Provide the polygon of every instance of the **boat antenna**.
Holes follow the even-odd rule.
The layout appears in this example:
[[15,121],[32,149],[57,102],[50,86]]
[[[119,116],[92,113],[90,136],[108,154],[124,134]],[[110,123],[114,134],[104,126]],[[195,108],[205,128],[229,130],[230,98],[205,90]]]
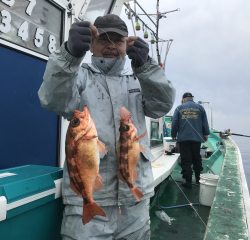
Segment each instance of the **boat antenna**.
[[[144,26],[146,26],[146,28],[150,30],[151,34],[155,37],[156,46],[156,50],[158,63],[160,66],[161,62],[161,55],[159,52],[159,46],[158,44],[160,40],[164,42],[167,41],[171,43],[168,45],[166,52],[165,60],[164,63],[166,63],[166,57],[167,55],[172,42],[172,40],[164,40],[160,38],[159,37],[159,20],[163,18],[166,18],[166,14],[173,12],[180,11],[180,8],[166,12],[161,13],[159,10],[159,0],[155,0],[157,1],[156,8],[156,14],[148,14],[141,6],[138,2],[137,0],[134,0],[134,12],[131,8],[129,3],[124,3],[124,4],[129,10],[130,15],[132,13],[135,17],[135,21],[138,22],[140,20],[142,23],[143,29],[144,31]],[[154,31],[150,28],[147,25],[139,16],[140,15],[146,15],[149,19],[154,25],[156,29],[156,31]],[[144,12],[142,13],[137,13],[136,10],[136,5]],[[152,16],[156,17],[156,22],[154,22],[150,16]],[[133,22],[132,20],[132,24],[135,36],[136,36]],[[151,44],[151,50],[152,48],[152,42]],[[165,70],[165,66],[163,64],[164,68]],[[152,53],[153,55],[153,50]]]

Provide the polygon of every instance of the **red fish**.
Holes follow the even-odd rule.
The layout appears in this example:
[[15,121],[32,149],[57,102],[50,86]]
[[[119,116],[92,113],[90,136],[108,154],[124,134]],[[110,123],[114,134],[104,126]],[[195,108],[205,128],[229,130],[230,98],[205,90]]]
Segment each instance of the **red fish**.
[[120,110],[120,129],[119,127],[120,134],[119,141],[117,145],[118,160],[119,162],[118,173],[117,175],[120,180],[125,183],[129,186],[130,190],[134,196],[139,202],[144,195],[133,183],[137,178],[136,166],[139,158],[140,151],[146,151],[146,149],[139,144],[139,139],[145,136],[146,132],[138,138],[137,134],[137,130],[133,124],[132,125],[131,116],[129,112],[126,108],[122,107]]
[[82,221],[84,225],[90,221],[95,215],[98,215],[106,217],[106,215],[102,208],[97,205],[94,201],[92,197],[92,191],[97,191],[103,187],[103,180],[99,174],[99,165],[100,161],[99,154],[99,150],[106,154],[106,147],[102,142],[98,140],[97,130],[89,112],[85,105],[83,113],[77,110],[76,109],[68,127],[66,138],[66,159],[68,171],[70,179],[70,187],[79,197],[83,197],[84,201],[83,206],[83,217]]

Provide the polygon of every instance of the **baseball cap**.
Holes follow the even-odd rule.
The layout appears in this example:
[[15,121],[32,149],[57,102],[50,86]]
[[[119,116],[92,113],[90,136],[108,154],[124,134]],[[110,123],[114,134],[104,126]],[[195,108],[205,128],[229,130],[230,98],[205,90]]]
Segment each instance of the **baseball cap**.
[[195,96],[191,96],[193,95],[189,92],[185,92],[187,93],[184,93],[182,98],[193,97]]
[[97,29],[100,35],[106,32],[114,32],[119,34],[125,37],[128,37],[128,30],[126,25],[124,21],[118,16],[114,14],[108,14],[106,15],[97,17],[94,23],[94,25]]

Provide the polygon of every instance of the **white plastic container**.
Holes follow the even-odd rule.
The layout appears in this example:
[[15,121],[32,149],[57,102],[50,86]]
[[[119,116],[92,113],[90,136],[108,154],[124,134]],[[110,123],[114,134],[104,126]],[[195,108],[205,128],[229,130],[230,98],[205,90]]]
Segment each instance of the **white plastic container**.
[[205,157],[206,153],[206,149],[204,148],[202,148],[201,147],[200,152],[201,157]]
[[218,181],[219,177],[218,175],[210,174],[201,174],[200,177],[200,192],[199,199],[200,203],[206,206],[212,206],[215,194]]
[[176,141],[172,141],[172,138],[170,137],[165,137],[163,138],[164,142],[164,149],[168,151],[171,151],[173,147],[177,146],[176,145]]

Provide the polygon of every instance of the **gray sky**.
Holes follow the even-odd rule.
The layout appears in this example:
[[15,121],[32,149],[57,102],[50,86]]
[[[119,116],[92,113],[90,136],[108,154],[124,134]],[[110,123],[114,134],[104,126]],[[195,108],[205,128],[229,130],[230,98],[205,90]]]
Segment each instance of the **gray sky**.
[[[211,101],[213,106],[214,123],[214,127],[220,130],[230,127],[232,132],[246,134],[250,135],[250,93],[249,95],[250,78],[250,1],[236,0],[221,1],[209,0],[160,0],[160,12],[168,11],[180,8],[179,12],[168,13],[167,17],[160,20],[160,32],[159,36],[163,39],[174,39],[167,58],[166,69],[166,74],[169,80],[171,80],[177,92],[174,110],[180,103],[183,93],[189,91],[195,96],[195,101]],[[138,0],[141,6],[149,13],[156,13],[156,0]],[[133,33],[131,21],[126,18],[125,7],[122,11],[121,18],[126,21],[129,31],[129,35],[134,35]],[[146,17],[142,16],[146,23],[153,28],[152,24]],[[143,37],[143,31],[137,31],[137,36]],[[166,44],[161,51],[165,54]],[[137,12],[141,12],[137,6]],[[127,66],[131,65],[127,60]],[[134,7],[132,1],[130,6]],[[153,56],[156,57],[156,51]]]

